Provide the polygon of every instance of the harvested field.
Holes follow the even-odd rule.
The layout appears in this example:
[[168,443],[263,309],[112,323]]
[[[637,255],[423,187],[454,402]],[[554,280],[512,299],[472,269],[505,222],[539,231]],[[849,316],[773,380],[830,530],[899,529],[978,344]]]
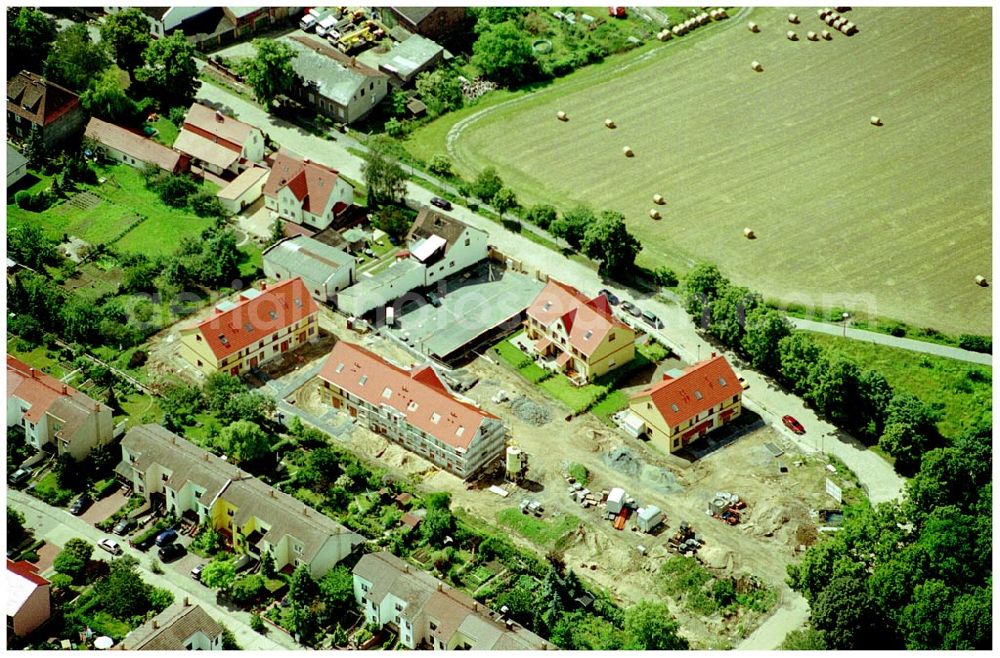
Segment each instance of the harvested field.
[[[628,67],[609,65],[592,75],[586,71],[464,117],[449,133],[446,143],[462,174],[470,177],[490,163],[528,204],[547,200],[567,208],[578,202],[622,211],[645,246],[639,263],[685,269],[701,257],[717,262],[727,276],[777,299],[815,306],[840,305],[953,333],[991,333],[991,294],[973,283],[974,276],[991,268],[991,14],[989,8],[855,8],[849,15],[861,31],[850,38],[835,32],[830,41],[786,40],[787,10],[766,7],[657,46],[640,57],[623,57]],[[666,220],[649,221],[649,197],[655,192],[672,201]],[[823,28],[814,11],[801,11],[803,30]],[[622,144],[641,145],[632,158],[622,157]],[[746,65],[755,59],[767,64],[759,74]],[[747,16],[760,26],[759,34],[745,29]],[[561,109],[574,119],[563,123],[552,118]],[[751,241],[742,234],[751,225],[761,238]],[[613,115],[619,127],[609,131],[602,122]],[[879,116],[885,125],[872,126],[870,117]]]

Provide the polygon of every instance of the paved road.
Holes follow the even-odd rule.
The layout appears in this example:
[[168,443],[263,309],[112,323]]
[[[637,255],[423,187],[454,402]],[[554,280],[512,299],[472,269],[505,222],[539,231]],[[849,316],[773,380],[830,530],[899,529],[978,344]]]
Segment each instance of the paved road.
[[[145,581],[155,586],[169,590],[174,594],[176,602],[188,597],[192,604],[201,605],[210,616],[227,626],[233,633],[239,646],[248,650],[279,651],[302,649],[290,638],[273,629],[265,636],[253,631],[249,625],[249,614],[241,611],[231,611],[216,605],[214,592],[183,573],[172,571],[169,565],[164,565],[164,574],[154,574],[149,569],[150,555],[135,550],[122,541],[125,553],[137,558]],[[94,544],[107,535],[79,518],[70,515],[67,511],[50,506],[21,491],[8,490],[7,503],[23,513],[28,527],[33,528],[36,536],[61,547],[71,538],[80,537]],[[94,559],[109,560],[112,556],[101,549],[95,548]]]
[[796,328],[816,332],[850,338],[856,340],[889,346],[988,366],[992,366],[992,359],[991,354],[985,354],[954,347],[918,340],[896,337],[871,331],[849,328],[844,329],[843,325],[821,322],[789,317],[790,321]]

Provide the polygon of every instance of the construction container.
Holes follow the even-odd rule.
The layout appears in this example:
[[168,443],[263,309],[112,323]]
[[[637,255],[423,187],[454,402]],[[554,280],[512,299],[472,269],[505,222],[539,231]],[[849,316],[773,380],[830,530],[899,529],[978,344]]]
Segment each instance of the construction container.
[[654,531],[663,521],[663,516],[661,510],[653,505],[639,508],[636,520],[637,525],[640,531],[650,533]]
[[625,502],[626,494],[623,489],[617,487],[610,489],[607,500],[607,513],[616,515],[621,512]]

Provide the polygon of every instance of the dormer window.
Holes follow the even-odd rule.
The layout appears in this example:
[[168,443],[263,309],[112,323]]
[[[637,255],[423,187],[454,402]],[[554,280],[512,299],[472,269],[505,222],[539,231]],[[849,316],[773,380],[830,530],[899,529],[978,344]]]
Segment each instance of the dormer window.
[[679,412],[679,408],[677,404],[676,403],[672,403],[674,404],[671,404],[671,408],[675,413],[678,412]]
[[585,341],[589,340],[592,336],[593,335],[593,331],[592,330],[588,330],[583,337]]
[[700,390],[695,390],[694,393],[694,397],[698,400],[704,399],[703,398],[703,396]]
[[550,301],[546,301],[543,305],[543,309],[544,311],[548,311],[551,307],[552,306],[552,302]]
[[335,373],[339,373],[338,374],[342,372],[344,368],[344,363],[339,363],[335,370]]
[[368,375],[362,375],[359,381],[359,386],[364,386],[366,383],[368,379]]
[[432,413],[431,417],[431,421],[433,424],[437,424],[440,422],[441,416],[437,413]]

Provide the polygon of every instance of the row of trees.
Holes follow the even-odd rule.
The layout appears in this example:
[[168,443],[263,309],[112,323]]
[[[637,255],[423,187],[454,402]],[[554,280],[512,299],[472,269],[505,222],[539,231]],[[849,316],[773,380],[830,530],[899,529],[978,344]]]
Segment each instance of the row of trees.
[[992,450],[992,427],[988,423],[957,438],[952,444],[925,452],[918,473],[908,482],[905,502],[900,506],[885,503],[874,508],[849,509],[841,532],[809,549],[800,564],[789,566],[789,584],[808,599],[811,610],[811,630],[790,639],[787,648],[874,650],[879,649],[920,649],[979,650],[992,648]]
[[884,376],[875,369],[863,369],[853,362],[825,352],[804,332],[792,333],[791,325],[781,313],[765,305],[760,295],[745,288],[731,284],[714,265],[704,263],[695,267],[685,280],[684,293],[688,312],[698,321],[703,330],[747,358],[754,368],[773,376],[823,414],[833,423],[851,433],[868,445],[876,444],[896,459],[896,469],[910,475],[919,467],[921,455],[942,442],[936,427],[937,415],[935,410],[912,395],[894,391]]

